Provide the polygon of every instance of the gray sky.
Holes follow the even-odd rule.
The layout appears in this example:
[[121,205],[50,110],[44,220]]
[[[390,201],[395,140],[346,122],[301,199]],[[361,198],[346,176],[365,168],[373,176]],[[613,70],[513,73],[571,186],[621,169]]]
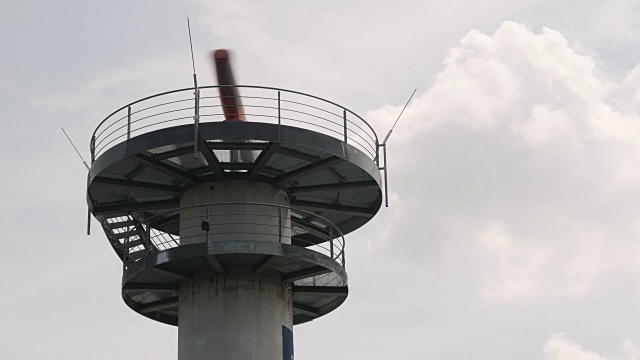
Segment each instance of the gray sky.
[[119,296],[121,265],[94,221],[94,234],[86,236],[85,170],[60,130],[63,125],[86,157],[92,129],[113,110],[140,97],[191,84],[191,68],[185,17],[190,15],[200,82],[214,82],[207,55],[214,48],[233,48],[239,83],[282,87],[311,93],[343,104],[367,118],[382,138],[415,86],[419,90],[393,135],[389,148],[391,207],[380,212],[369,225],[347,237],[350,290],[348,301],[332,314],[294,329],[296,356],[301,359],[472,359],[623,360],[640,359],[640,204],[640,3],[636,1],[332,1],[314,2],[290,1],[23,1],[0,2],[0,107],[4,127],[0,135],[3,204],[0,208],[5,252],[0,266],[3,288],[0,294],[0,351],[5,359],[63,358],[68,359],[176,359],[178,329],[149,320],[129,310]]

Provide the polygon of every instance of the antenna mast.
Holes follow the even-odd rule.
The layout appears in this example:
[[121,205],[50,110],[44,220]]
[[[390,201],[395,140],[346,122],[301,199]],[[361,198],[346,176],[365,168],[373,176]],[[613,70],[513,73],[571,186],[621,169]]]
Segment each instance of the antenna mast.
[[66,132],[62,126],[61,128],[64,134],[82,161],[87,170],[89,171],[90,169],[88,165],[76,147]]
[[188,17],[187,16],[188,30],[190,45],[190,47],[192,63],[193,73],[194,86],[197,90],[198,85],[197,84],[197,79],[195,65],[194,55],[193,51],[192,38],[190,28],[190,21]]
[[385,145],[399,120],[402,115],[412,99],[414,95],[417,90],[417,88],[415,88],[409,99],[403,108],[401,112],[391,128],[387,134],[383,142],[383,145]]
[[384,167],[381,167],[380,170],[384,170],[384,180],[385,202],[385,206],[387,207],[389,206],[388,193],[388,182],[387,177],[388,169],[386,153],[387,146],[387,142],[394,129],[400,118],[409,104],[418,88],[415,88],[407,102],[403,108],[401,112],[391,128],[385,137],[383,142],[378,146],[383,148]]

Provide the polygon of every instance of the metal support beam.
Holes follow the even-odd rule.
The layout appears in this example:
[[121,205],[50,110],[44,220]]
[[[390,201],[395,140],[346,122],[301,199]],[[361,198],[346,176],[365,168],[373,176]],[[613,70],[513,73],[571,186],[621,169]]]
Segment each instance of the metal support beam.
[[213,172],[217,180],[221,181],[225,180],[225,174],[221,167],[219,162],[217,158],[213,152],[212,149],[206,141],[202,140],[200,142],[200,151],[205,158],[209,166]]
[[370,217],[375,215],[371,209],[359,207],[324,203],[315,202],[292,199],[290,205],[304,209],[319,210],[330,212],[339,213],[353,216]]
[[330,167],[328,170],[328,173],[335,178],[338,182],[342,182],[346,181],[346,177],[339,173],[334,167]]
[[[185,147],[161,153],[155,154],[152,157],[157,160],[163,160],[192,153],[192,147]],[[146,167],[145,165],[140,165],[125,176],[126,179],[131,180],[138,176]]]
[[330,156],[330,157],[315,163],[310,164],[301,168],[299,168],[283,175],[276,179],[275,184],[282,184],[296,179],[302,177],[307,176],[320,171],[324,170],[341,162],[345,160],[335,156]]
[[162,160],[169,159],[180,156],[191,154],[193,153],[193,147],[189,146],[190,147],[184,147],[160,153],[154,154],[153,158],[158,160]]
[[172,199],[168,200],[163,200],[132,203],[127,201],[121,202],[106,203],[94,206],[93,213],[95,215],[101,215],[111,213],[116,213],[132,211],[178,208],[180,205],[179,199]]
[[192,185],[197,183],[198,181],[197,177],[185,171],[163,162],[152,157],[144,154],[136,154],[133,158],[145,165],[155,170],[170,176],[179,178],[183,181]]
[[308,186],[293,187],[289,189],[290,195],[294,195],[311,193],[322,192],[337,191],[356,190],[377,189],[380,187],[378,183],[372,180],[373,181],[366,181],[350,182]]
[[293,150],[286,148],[280,147],[277,152],[282,155],[294,158],[308,162],[314,163],[319,161],[323,159],[314,155],[307,154],[299,151]]
[[271,142],[267,148],[261,152],[257,159],[256,158],[255,165],[248,172],[247,180],[251,181],[255,181],[257,176],[263,169],[276,152],[280,146],[280,143],[275,142]]
[[348,296],[348,288],[345,286],[295,286],[291,287],[294,294],[307,295],[314,295],[339,296]]
[[282,170],[266,166],[265,166],[263,170],[264,173],[270,175],[277,177],[282,175],[285,173]]
[[208,147],[213,150],[256,150],[260,151],[266,149],[269,143],[259,142],[208,142]]
[[135,230],[137,231],[138,235],[143,242],[144,246],[147,251],[150,251],[155,248],[152,243],[151,240],[151,232],[150,234],[151,229],[147,223],[147,227],[146,230],[144,226],[142,223],[138,223],[136,226]]
[[178,306],[179,302],[179,296],[169,298],[140,305],[138,309],[140,313],[147,313],[166,309],[171,308]]
[[215,255],[208,255],[206,258],[211,267],[217,272],[215,273],[223,273],[225,272],[224,269]]
[[304,279],[309,277],[316,276],[324,274],[331,272],[332,271],[321,266],[313,266],[313,267],[296,271],[291,272],[283,274],[282,280],[288,282],[292,282],[297,280]]
[[317,218],[317,216],[321,216],[326,212],[322,210],[318,210],[320,211],[313,211],[313,213],[311,214],[309,214],[303,218],[303,221],[308,222],[310,222]]
[[180,219],[180,215],[181,214],[177,213],[165,217],[161,217],[157,219],[154,223],[154,227],[158,228],[159,227],[164,227],[169,224],[177,224]]
[[138,176],[139,175],[145,170],[146,166],[144,165],[139,165],[130,172],[127,174],[125,176],[126,179],[131,180]]
[[294,218],[296,217],[291,217],[292,226],[294,226],[299,228],[314,236],[321,238],[323,242],[327,240],[329,236],[329,232],[327,230],[320,227],[309,222],[303,221],[305,220]]
[[177,186],[144,182],[103,177],[95,177],[92,182],[93,184],[116,187],[121,187],[130,189],[147,190],[178,195],[182,193],[182,189]]
[[277,257],[270,255],[268,255],[262,260],[254,267],[254,272],[257,273],[262,273],[269,269],[272,265],[277,259]]
[[319,313],[319,309],[314,307],[295,302],[292,302],[292,306],[294,310],[298,310],[299,313],[309,316],[314,317],[318,317]]

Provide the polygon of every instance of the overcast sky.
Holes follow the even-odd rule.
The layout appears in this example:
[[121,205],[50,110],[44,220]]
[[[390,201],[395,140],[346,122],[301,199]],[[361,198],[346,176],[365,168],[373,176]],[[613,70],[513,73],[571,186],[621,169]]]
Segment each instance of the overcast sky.
[[233,48],[238,83],[289,88],[318,95],[344,105],[365,117],[383,138],[414,88],[419,90],[391,138],[389,148],[390,203],[368,225],[347,237],[350,293],[346,303],[331,314],[293,329],[297,359],[467,359],[640,360],[640,53],[640,1],[618,0],[596,1],[269,1],[160,0],[130,1],[5,1],[0,2],[0,118],[1,216],[3,253],[0,265],[0,356],[4,359],[176,359],[177,328],[151,321],[131,311],[120,298],[121,265],[94,220],[92,236],[86,236],[86,171],[59,128],[63,125],[86,158],[92,129],[113,110],[137,98],[192,84],[186,17],[190,15],[199,78],[201,83],[214,83],[207,54],[214,48]]

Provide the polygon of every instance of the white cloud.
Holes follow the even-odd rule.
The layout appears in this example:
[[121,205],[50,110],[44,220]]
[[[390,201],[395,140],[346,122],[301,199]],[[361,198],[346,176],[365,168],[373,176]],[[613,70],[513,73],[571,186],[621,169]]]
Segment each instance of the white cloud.
[[[403,191],[399,195],[404,213],[418,216],[404,216],[401,221],[413,223],[400,238],[414,239],[429,234],[428,242],[410,243],[407,247],[425,247],[424,252],[439,251],[439,255],[444,265],[457,272],[464,271],[478,280],[479,296],[487,303],[503,304],[563,298],[577,299],[590,293],[595,287],[616,282],[621,273],[636,277],[640,275],[632,257],[640,248],[634,240],[640,235],[637,225],[640,213],[635,201],[640,195],[636,185],[640,180],[640,119],[637,109],[640,72],[638,66],[620,81],[601,71],[595,56],[572,44],[557,31],[545,28],[535,34],[524,25],[506,21],[491,36],[475,30],[469,32],[457,47],[450,49],[439,72],[428,87],[407,109],[392,138],[390,150],[392,170],[411,175],[402,182]],[[388,128],[402,108],[388,104],[366,115],[380,130]],[[421,252],[396,250],[407,256],[416,256]],[[411,194],[426,192],[420,199]]]
[[520,132],[527,142],[535,145],[539,143],[550,141],[554,139],[560,139],[575,136],[575,131],[572,125],[571,118],[564,109],[552,109],[549,103],[536,104],[532,107],[529,119],[521,122],[514,122],[512,129],[516,132]]
[[[443,62],[445,68],[436,75],[433,85],[415,100],[403,123],[418,123],[422,127],[455,122],[474,128],[491,127],[498,128],[512,125],[511,129],[534,143],[565,135],[592,136],[597,134],[596,125],[602,126],[602,131],[616,132],[611,128],[624,125],[625,116],[612,111],[604,101],[608,89],[608,81],[596,75],[596,61],[588,54],[579,53],[559,32],[544,28],[540,34],[534,34],[522,24],[506,21],[490,36],[473,29],[461,41],[459,46],[451,49]],[[380,115],[377,110],[367,115],[385,129],[393,119]],[[406,132],[415,136],[421,133]],[[606,120],[601,119],[602,115],[607,116]],[[382,111],[385,116],[388,108]]]
[[622,347],[623,345],[623,351],[627,360],[639,360],[640,358],[640,344],[630,339],[625,339],[623,342]]
[[595,352],[583,348],[581,344],[574,340],[569,338],[565,333],[561,332],[550,338],[543,346],[544,360],[636,360],[640,359],[640,347],[637,343],[630,339],[625,339],[622,344],[622,357],[610,357],[601,355]]
[[544,356],[545,360],[607,360],[608,358],[591,351],[586,350],[578,343],[570,339],[563,333],[559,333],[547,341],[543,346]]
[[480,290],[480,297],[486,301],[499,303],[516,301],[529,298],[536,295],[548,285],[544,281],[544,270],[548,266],[550,251],[544,248],[518,244],[514,244],[513,240],[500,224],[494,222],[483,232],[478,237],[494,261],[495,266],[484,274],[483,284]]

